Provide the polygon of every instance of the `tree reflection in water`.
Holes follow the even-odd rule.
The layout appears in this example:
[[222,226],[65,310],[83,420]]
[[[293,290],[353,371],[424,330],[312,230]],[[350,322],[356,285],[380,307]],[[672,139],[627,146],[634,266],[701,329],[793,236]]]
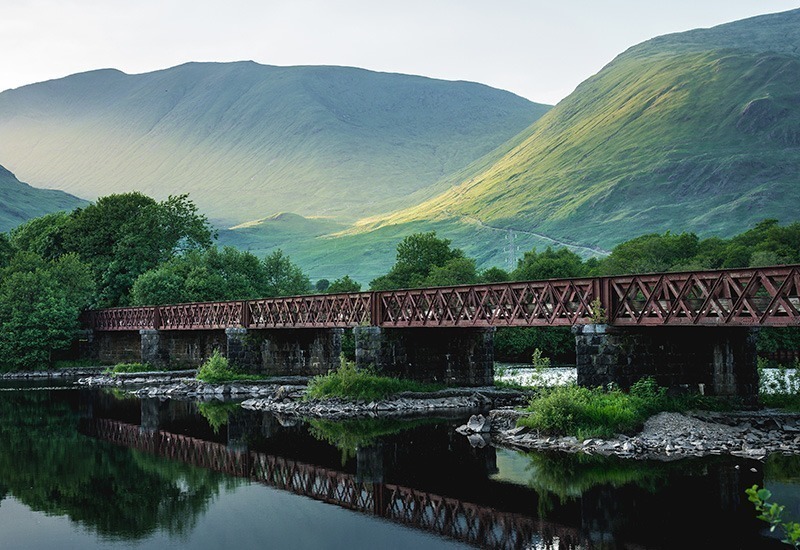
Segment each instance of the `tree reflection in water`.
[[9,494],[32,509],[52,515],[64,515],[104,537],[129,540],[141,539],[158,530],[178,535],[189,532],[224,484],[242,483],[220,473],[158,458],[137,451],[119,447],[80,434],[77,429],[82,415],[76,403],[58,399],[68,392],[0,392],[0,495]]

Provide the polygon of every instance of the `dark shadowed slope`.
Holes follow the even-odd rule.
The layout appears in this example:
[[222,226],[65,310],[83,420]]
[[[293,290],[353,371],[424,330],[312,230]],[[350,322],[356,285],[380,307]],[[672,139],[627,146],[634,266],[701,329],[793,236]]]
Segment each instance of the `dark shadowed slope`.
[[88,204],[88,202],[63,192],[54,190],[34,188],[20,181],[9,171],[0,165],[0,232],[5,232],[32,218],[58,211],[67,211]]

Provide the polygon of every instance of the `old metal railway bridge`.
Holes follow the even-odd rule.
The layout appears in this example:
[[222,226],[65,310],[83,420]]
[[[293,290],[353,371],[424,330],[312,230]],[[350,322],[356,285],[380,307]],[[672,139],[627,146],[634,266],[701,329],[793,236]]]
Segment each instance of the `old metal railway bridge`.
[[492,340],[494,327],[519,326],[572,326],[575,333],[579,384],[592,385],[614,382],[626,387],[648,373],[668,386],[691,386],[715,394],[751,396],[758,390],[755,363],[755,329],[770,326],[800,326],[800,264],[752,268],[545,280],[357,293],[296,296],[250,300],[102,309],[85,312],[82,323],[90,332],[88,352],[105,361],[137,360],[198,366],[215,348],[225,352],[230,360],[255,372],[279,374],[321,374],[338,365],[343,329],[354,329],[357,362],[405,377],[467,385],[482,385],[493,382]]

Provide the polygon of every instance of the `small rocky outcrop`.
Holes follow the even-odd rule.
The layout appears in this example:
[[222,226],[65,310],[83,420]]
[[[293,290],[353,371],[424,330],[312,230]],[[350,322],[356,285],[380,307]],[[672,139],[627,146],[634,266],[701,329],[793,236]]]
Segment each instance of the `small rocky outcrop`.
[[457,430],[474,441],[473,435],[485,434],[487,422],[492,444],[523,450],[540,450],[620,456],[625,458],[670,460],[692,456],[702,456],[726,454],[762,460],[770,453],[800,455],[800,415],[767,410],[729,413],[697,412],[686,414],[664,412],[651,417],[645,424],[642,431],[635,436],[619,435],[612,439],[593,438],[581,441],[574,437],[555,437],[539,433],[526,427],[516,426],[516,420],[525,413],[511,409],[491,410],[488,420],[476,418]]

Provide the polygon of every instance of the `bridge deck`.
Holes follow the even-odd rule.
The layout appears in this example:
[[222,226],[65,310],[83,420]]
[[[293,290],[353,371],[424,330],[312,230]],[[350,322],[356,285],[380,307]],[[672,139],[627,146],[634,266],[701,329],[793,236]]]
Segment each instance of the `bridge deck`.
[[800,265],[755,268],[531,281],[358,293],[311,295],[252,300],[101,309],[86,312],[82,321],[86,328],[102,331],[127,331],[143,329],[176,330],[195,330],[234,328],[327,328],[366,325],[393,327],[565,326],[598,322],[619,326],[800,326]]

